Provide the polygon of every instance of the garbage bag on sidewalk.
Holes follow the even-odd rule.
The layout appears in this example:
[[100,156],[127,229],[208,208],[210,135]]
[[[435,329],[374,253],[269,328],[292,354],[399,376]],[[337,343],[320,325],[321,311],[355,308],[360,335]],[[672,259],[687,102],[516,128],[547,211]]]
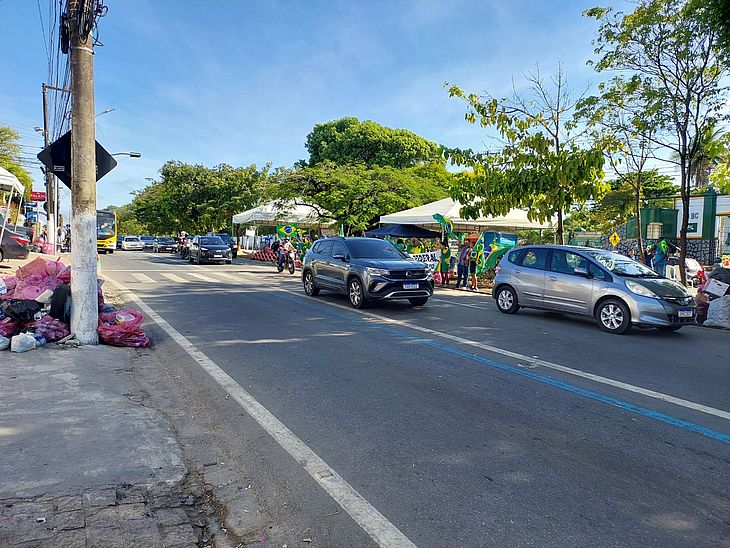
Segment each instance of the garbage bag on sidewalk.
[[11,338],[11,352],[25,352],[33,349],[36,347],[37,343],[36,339],[31,335],[26,333],[22,333],[15,336]]
[[140,326],[144,320],[144,316],[139,312],[135,310],[120,310],[115,312],[103,313],[99,314],[99,320],[98,331],[100,339],[103,343],[115,346],[132,347],[146,347],[150,346],[150,340]]
[[28,299],[11,299],[2,302],[0,305],[6,317],[11,318],[22,324],[34,321],[35,314],[41,310],[41,305],[37,301]]
[[42,257],[38,257],[26,265],[18,269],[16,275],[17,283],[13,293],[13,298],[20,299],[35,299],[48,289],[54,290],[64,282],[59,276],[68,270],[70,276],[70,270],[59,260],[50,260]]
[[4,350],[8,348],[9,348],[11,342],[9,338],[0,335],[0,351]]
[[13,319],[8,317],[0,320],[0,336],[11,337],[15,335],[20,331],[21,327],[20,323]]
[[714,300],[710,302],[707,311],[707,318],[704,323],[704,325],[714,327],[722,327],[730,329],[730,295],[725,295],[725,296]]
[[47,342],[54,342],[68,336],[70,332],[69,326],[65,323],[54,318],[49,315],[44,315],[43,317],[27,325],[28,328],[33,330],[36,335],[42,335]]

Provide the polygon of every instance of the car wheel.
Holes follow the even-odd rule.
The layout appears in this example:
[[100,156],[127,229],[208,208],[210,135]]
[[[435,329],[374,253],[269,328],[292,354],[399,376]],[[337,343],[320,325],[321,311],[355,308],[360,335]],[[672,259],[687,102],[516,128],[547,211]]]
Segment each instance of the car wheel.
[[614,299],[610,299],[602,302],[596,313],[596,318],[602,330],[615,334],[622,334],[628,331],[631,327],[631,321],[629,309],[622,301]]
[[673,325],[669,326],[663,326],[656,328],[661,332],[675,332],[679,330],[684,326],[682,325]]
[[194,262],[194,260],[192,256],[189,256],[188,259],[190,264],[193,264]]
[[313,275],[311,271],[305,271],[303,278],[303,282],[305,293],[309,296],[315,297],[319,294],[320,290],[315,286]]
[[226,260],[225,263],[230,265],[231,263],[232,265],[232,260]]
[[110,249],[108,251],[109,254],[113,254],[114,252],[114,250]]
[[363,307],[365,302],[364,294],[362,284],[358,278],[353,277],[349,281],[347,287],[348,291],[348,295],[350,303],[353,308],[359,309]]
[[428,299],[428,297],[420,297],[418,298],[412,298],[408,299],[410,304],[413,306],[423,306],[427,303]]
[[3,253],[1,248],[0,250],[0,264],[4,259]]
[[496,299],[496,303],[499,311],[506,314],[515,314],[520,308],[515,290],[509,286],[503,286],[498,291]]

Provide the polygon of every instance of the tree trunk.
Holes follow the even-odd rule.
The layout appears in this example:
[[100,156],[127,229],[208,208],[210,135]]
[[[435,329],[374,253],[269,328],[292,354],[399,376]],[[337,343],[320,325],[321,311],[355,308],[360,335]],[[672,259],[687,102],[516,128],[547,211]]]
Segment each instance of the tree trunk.
[[689,212],[690,198],[688,172],[688,167],[686,164],[686,160],[683,156],[680,161],[681,175],[681,186],[680,191],[682,203],[682,220],[680,232],[680,258],[679,262],[680,270],[680,278],[683,285],[686,285],[686,271],[685,266],[688,220],[689,222]]
[[642,263],[647,264],[643,243],[642,230],[641,205],[641,174],[637,173],[637,182],[635,198],[635,212],[637,229],[637,233],[638,255]]
[[563,212],[559,211],[558,213],[557,232],[556,236],[558,245],[564,245],[563,232],[564,232],[563,225]]

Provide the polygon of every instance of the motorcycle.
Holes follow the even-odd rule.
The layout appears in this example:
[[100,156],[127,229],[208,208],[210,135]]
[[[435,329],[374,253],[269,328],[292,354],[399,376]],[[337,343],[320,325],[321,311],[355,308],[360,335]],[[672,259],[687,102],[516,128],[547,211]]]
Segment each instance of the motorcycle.
[[280,258],[277,264],[277,272],[281,273],[285,268],[288,270],[290,275],[294,274],[295,270],[296,250],[291,250],[286,253],[283,263]]
[[177,251],[183,260],[187,260],[189,256],[190,252],[190,248],[191,242],[188,238],[179,243]]

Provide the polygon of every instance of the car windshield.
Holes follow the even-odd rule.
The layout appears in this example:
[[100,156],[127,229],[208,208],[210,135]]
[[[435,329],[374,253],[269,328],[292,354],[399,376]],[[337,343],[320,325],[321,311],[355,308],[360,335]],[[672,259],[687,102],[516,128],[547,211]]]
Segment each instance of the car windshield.
[[401,252],[390,242],[373,238],[373,239],[350,240],[346,242],[352,258],[388,259],[397,260],[409,258]]
[[154,241],[154,237],[150,236],[142,236],[141,239],[145,241]]
[[587,251],[583,251],[610,271],[615,274],[628,277],[655,278],[660,278],[658,274],[646,266],[627,257],[613,252]]
[[219,236],[224,242],[229,244],[234,242],[231,236],[226,234],[227,235],[219,235]]
[[141,240],[137,237],[127,237],[126,236],[125,241],[130,242],[137,242]]
[[200,240],[200,244],[203,245],[225,245],[221,238],[216,236],[215,237],[211,236],[207,236],[209,237],[201,237]]
[[168,237],[158,238],[158,243],[163,244],[169,244],[173,243],[173,239]]

